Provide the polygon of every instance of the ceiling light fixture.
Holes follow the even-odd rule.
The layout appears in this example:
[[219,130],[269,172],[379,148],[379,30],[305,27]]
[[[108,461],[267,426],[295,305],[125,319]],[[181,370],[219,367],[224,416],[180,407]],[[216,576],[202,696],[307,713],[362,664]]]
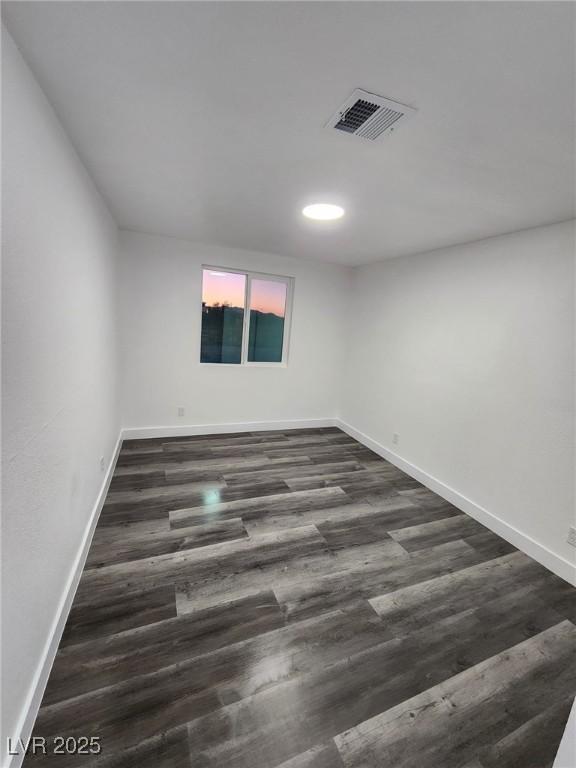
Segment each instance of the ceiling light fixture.
[[344,209],[337,205],[322,203],[315,204],[306,206],[302,211],[303,215],[310,219],[326,221],[340,219],[344,214]]

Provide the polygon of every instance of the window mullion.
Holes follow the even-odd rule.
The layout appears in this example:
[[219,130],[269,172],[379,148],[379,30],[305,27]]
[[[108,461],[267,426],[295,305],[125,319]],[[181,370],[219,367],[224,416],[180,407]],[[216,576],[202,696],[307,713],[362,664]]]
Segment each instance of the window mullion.
[[249,329],[250,319],[250,306],[251,284],[252,279],[250,274],[246,274],[245,291],[245,307],[244,314],[243,333],[242,346],[241,363],[242,365],[246,364],[248,356]]

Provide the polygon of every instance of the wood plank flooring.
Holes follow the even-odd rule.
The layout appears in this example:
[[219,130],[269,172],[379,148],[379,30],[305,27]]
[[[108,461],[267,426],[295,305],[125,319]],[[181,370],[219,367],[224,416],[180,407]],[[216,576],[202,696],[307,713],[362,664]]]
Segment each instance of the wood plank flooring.
[[[47,754],[28,754],[24,764],[111,768],[549,768],[553,762],[576,690],[576,590],[503,540],[337,429],[319,429],[125,441],[35,725],[34,735],[48,738]],[[57,755],[49,748],[55,735],[100,737],[100,755]]]

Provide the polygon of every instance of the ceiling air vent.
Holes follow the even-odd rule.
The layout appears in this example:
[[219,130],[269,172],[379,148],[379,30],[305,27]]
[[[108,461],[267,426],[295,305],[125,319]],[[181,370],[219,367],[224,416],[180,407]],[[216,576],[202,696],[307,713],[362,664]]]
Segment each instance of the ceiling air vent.
[[334,129],[370,140],[375,140],[394,130],[400,124],[417,111],[413,108],[360,89],[356,89],[349,98],[332,117],[326,127]]

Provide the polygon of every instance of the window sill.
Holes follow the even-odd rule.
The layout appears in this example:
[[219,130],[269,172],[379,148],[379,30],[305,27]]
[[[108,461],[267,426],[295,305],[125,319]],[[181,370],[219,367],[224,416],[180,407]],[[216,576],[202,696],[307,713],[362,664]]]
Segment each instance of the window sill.
[[279,363],[257,363],[259,362],[234,364],[230,363],[209,363],[201,362],[198,364],[202,367],[217,368],[229,368],[242,369],[259,368],[280,369],[284,369],[288,367],[287,362]]

